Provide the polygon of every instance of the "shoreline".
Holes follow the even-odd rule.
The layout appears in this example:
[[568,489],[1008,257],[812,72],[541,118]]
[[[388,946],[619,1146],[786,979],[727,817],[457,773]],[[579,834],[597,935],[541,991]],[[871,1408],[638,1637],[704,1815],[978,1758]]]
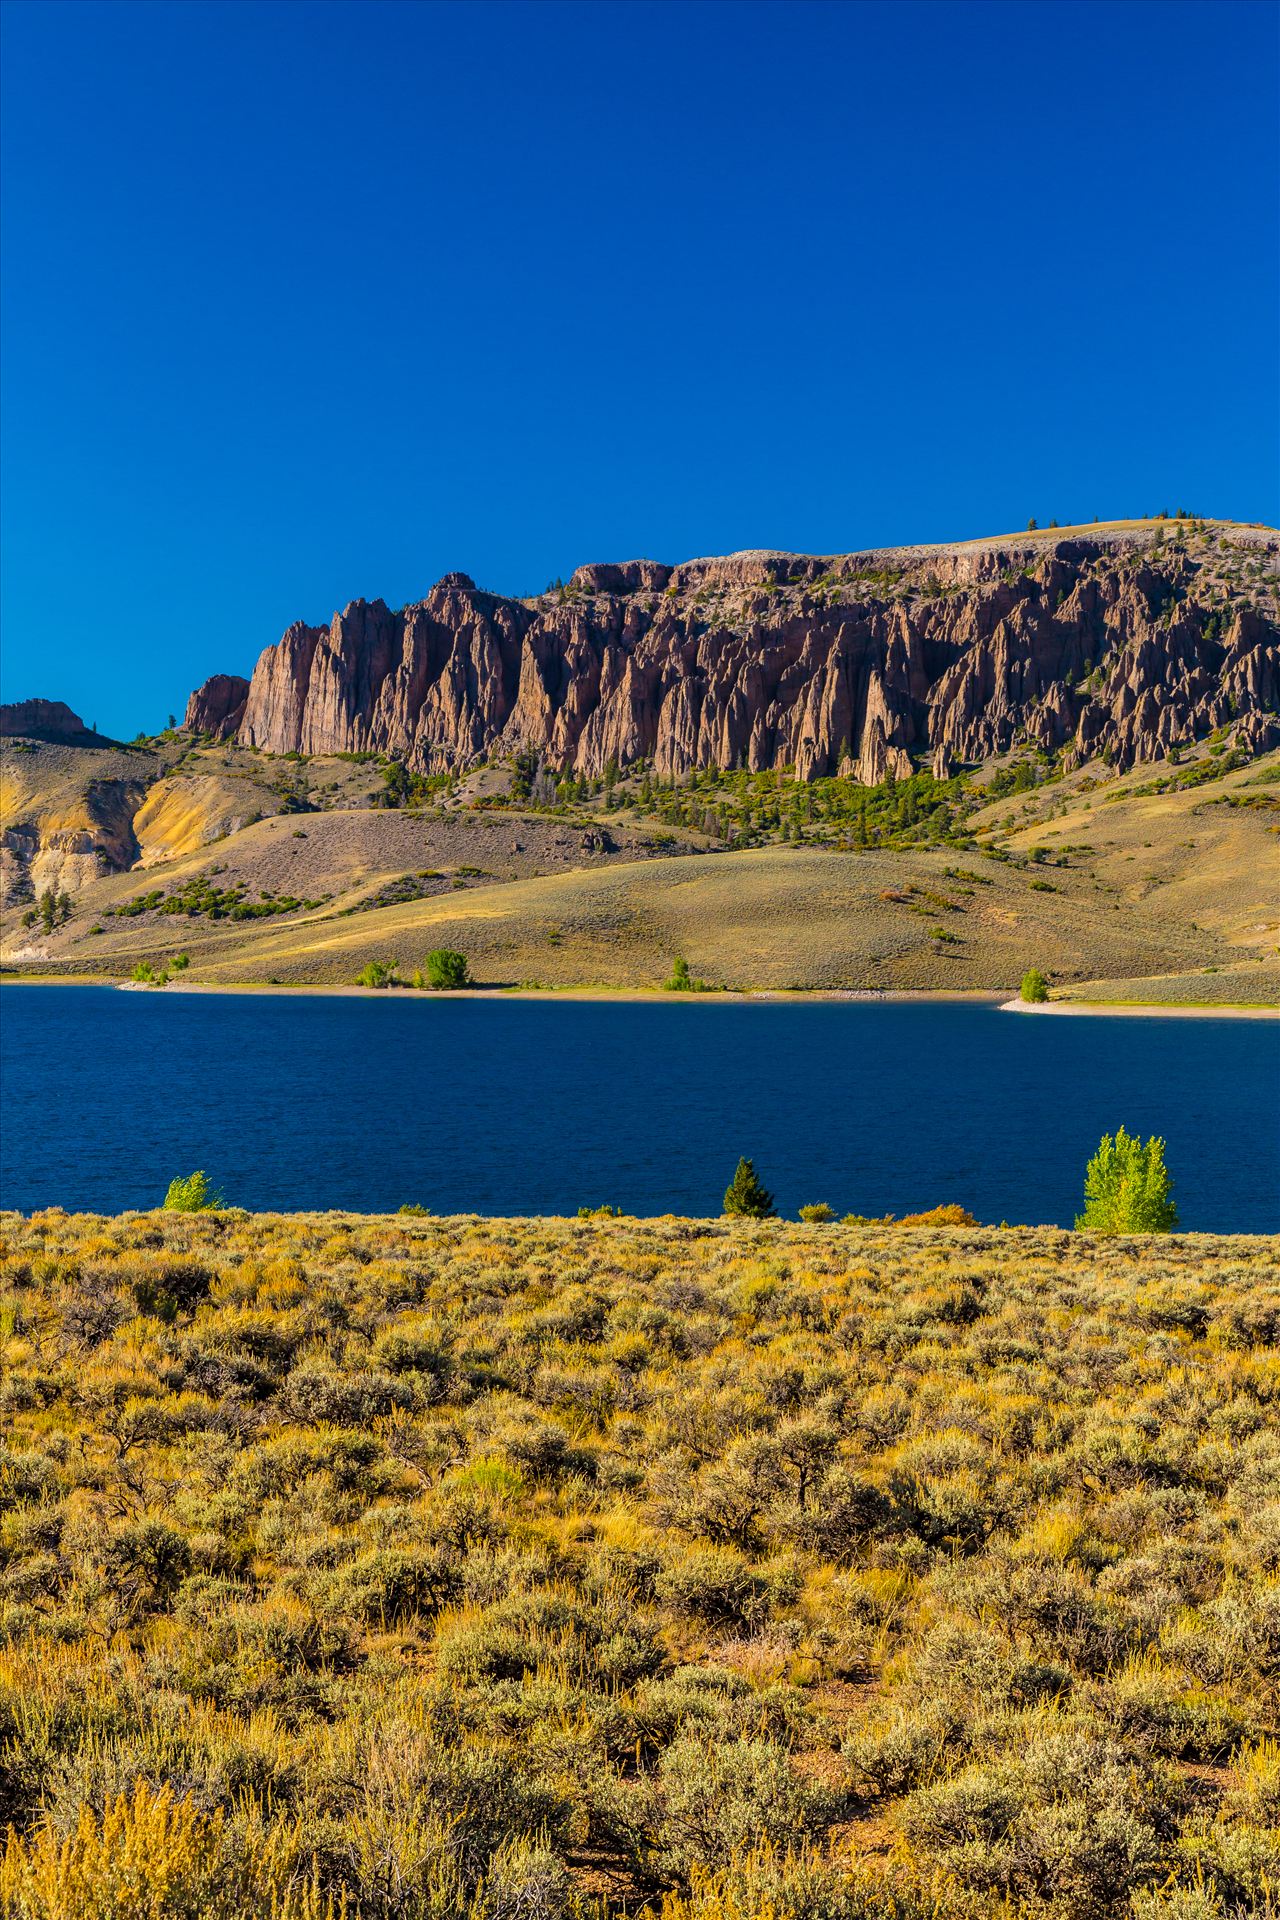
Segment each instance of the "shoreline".
[[590,1003],[715,1005],[782,1004],[815,1002],[869,1004],[916,1002],[999,1005],[1005,996],[999,989],[964,990],[846,989],[813,990],[759,989],[694,992],[669,991],[662,988],[594,986],[528,987],[481,986],[459,989],[374,988],[352,984],[276,984],[170,981],[161,989],[130,981],[93,982],[133,992],[216,994],[221,993],[299,996],[370,997],[383,1000],[458,1001],[549,1001]]
[[102,986],[118,991],[170,994],[364,998],[391,1000],[533,1001],[620,1004],[748,1005],[753,1004],[938,1004],[965,1005],[1029,1015],[1258,1019],[1280,1020],[1280,1005],[1269,1003],[1108,1000],[1056,1000],[1026,1003],[1008,989],[878,989],[870,988],[794,990],[765,988],[684,993],[653,987],[570,986],[558,987],[481,986],[456,990],[417,990],[410,988],[373,988],[355,984],[235,982],[171,980],[162,987],[104,976],[24,975],[0,976],[0,986]]
[[1115,1015],[1139,1017],[1191,1017],[1280,1019],[1280,1007],[1274,1004],[1162,1002],[1156,1001],[1078,1001],[1064,1000],[1030,1003],[1016,997],[1002,1002],[998,1010],[1029,1015]]

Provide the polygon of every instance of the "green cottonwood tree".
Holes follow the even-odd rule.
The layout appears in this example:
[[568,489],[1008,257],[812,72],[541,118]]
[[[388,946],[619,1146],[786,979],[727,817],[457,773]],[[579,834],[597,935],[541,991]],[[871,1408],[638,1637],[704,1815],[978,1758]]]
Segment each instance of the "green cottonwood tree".
[[188,1176],[174,1178],[169,1185],[163,1205],[165,1210],[184,1212],[203,1212],[223,1209],[227,1205],[223,1195],[214,1188],[207,1174],[201,1169]]
[[432,989],[457,990],[471,985],[468,963],[464,955],[456,950],[444,948],[430,951],[426,957],[427,985]]
[[761,1183],[749,1158],[741,1157],[733,1179],[724,1196],[723,1210],[726,1214],[759,1218],[776,1218],[775,1198]]
[[1178,1226],[1178,1215],[1172,1196],[1172,1181],[1165,1164],[1163,1138],[1151,1137],[1144,1143],[1121,1127],[1114,1136],[1104,1135],[1085,1172],[1085,1210],[1076,1218],[1077,1229],[1108,1233],[1171,1232]]

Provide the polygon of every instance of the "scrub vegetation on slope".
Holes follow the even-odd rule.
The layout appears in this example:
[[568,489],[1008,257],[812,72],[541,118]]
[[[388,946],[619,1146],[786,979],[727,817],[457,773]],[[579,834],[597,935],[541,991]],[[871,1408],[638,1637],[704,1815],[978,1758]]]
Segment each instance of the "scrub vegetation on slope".
[[830,797],[766,775],[691,789],[623,789],[528,810],[512,805],[506,774],[499,794],[460,795],[443,808],[318,810],[264,818],[198,853],[101,880],[74,896],[73,918],[47,935],[7,914],[10,946],[33,970],[126,977],[141,960],[159,966],[185,951],[193,982],[349,985],[372,962],[395,962],[405,977],[439,946],[465,952],[477,985],[659,987],[681,955],[697,977],[716,987],[1012,990],[1030,963],[1045,967],[1055,989],[1100,981],[1102,997],[1272,1002],[1280,998],[1276,893],[1278,753],[1244,765],[1210,750],[1177,767],[1141,768],[1120,779],[1020,762],[934,812],[914,795],[833,782]]
[[213,1214],[89,1216],[4,1220],[0,1818],[13,1826],[0,1884],[8,1914],[77,1920],[99,1913],[547,1919],[645,1908],[670,1920],[958,1920],[999,1915],[1190,1920],[1265,1912],[1280,1875],[1280,1301],[1275,1241],[1191,1236],[1109,1240],[1065,1232],[595,1218],[586,1222]]

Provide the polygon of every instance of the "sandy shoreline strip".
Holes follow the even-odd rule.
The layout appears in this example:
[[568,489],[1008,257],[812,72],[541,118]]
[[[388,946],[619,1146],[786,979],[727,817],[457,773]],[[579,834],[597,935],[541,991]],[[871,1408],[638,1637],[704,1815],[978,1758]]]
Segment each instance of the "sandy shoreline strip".
[[1032,1015],[1119,1015],[1141,1017],[1196,1017],[1266,1019],[1280,1019],[1280,1007],[1272,1005],[1204,1004],[1121,1001],[1056,1001],[1029,1003],[1016,998],[1001,1001],[999,1010]]
[[26,975],[4,980],[3,985],[102,985],[120,991],[177,994],[274,995],[300,997],[359,997],[398,1002],[406,1000],[537,1001],[606,1004],[720,1005],[791,1004],[937,1004],[966,1005],[1031,1015],[1257,1019],[1280,1020],[1280,1006],[1268,1004],[1058,1000],[1030,1004],[1004,990],[967,990],[843,989],[799,991],[760,989],[745,992],[673,993],[660,988],[570,987],[560,988],[478,987],[456,991],[366,987],[353,984],[299,984],[173,980],[158,989],[139,982],[80,977]]
[[1006,995],[996,990],[957,991],[861,990],[791,991],[771,988],[745,991],[670,992],[660,988],[571,987],[559,988],[476,987],[458,990],[436,989],[374,988],[356,985],[224,983],[171,980],[161,989],[130,981],[112,983],[121,991],[212,994],[221,993],[337,997],[369,997],[385,1001],[546,1001],[609,1004],[729,1005],[809,1003],[936,1003],[998,1006]]

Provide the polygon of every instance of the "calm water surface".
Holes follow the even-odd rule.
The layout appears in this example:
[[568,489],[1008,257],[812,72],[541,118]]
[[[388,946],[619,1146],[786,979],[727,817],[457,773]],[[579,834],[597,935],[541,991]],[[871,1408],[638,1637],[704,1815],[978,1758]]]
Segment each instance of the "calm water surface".
[[842,1212],[895,1213],[958,1200],[982,1219],[1069,1224],[1079,1204],[1082,1167],[1102,1132],[1118,1126],[1164,1134],[1185,1228],[1266,1232],[1280,1227],[1280,1022],[1143,1018],[1020,1018],[989,1008],[922,1003],[609,1003],[121,993],[111,988],[22,986],[0,989],[0,1069],[3,1075],[0,1205],[113,1211],[158,1204],[171,1175],[205,1167],[233,1201],[253,1209],[391,1209],[412,1200],[440,1212],[561,1213],[608,1201],[633,1214],[716,1212],[739,1153],[752,1155],[784,1212],[821,1198]]

